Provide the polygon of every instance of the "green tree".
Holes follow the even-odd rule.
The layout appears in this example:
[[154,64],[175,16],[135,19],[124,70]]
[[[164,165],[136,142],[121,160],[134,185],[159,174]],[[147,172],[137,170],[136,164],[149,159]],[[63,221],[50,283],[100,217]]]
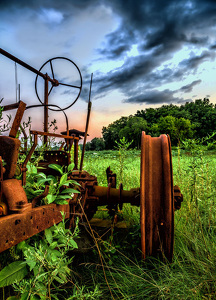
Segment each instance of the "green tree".
[[86,145],[86,149],[87,151],[90,150],[94,150],[98,151],[106,149],[105,148],[105,143],[103,139],[104,138],[99,138],[95,137],[95,138],[90,141],[92,142],[88,142]]
[[119,134],[120,130],[126,126],[127,122],[129,117],[121,117],[120,119],[115,121],[107,126],[102,128],[102,133],[105,144],[105,149],[114,149],[115,145],[115,142],[119,142],[120,138],[119,139]]
[[142,118],[143,117],[131,116],[128,120],[128,121],[125,127],[121,129],[119,133],[119,137],[121,138],[125,137],[129,142],[133,141],[132,143],[132,147],[135,147],[140,148],[141,144],[141,135],[142,131],[148,131],[148,126],[147,121]]
[[193,136],[193,127],[191,124],[190,120],[189,120],[182,118],[179,119],[172,116],[165,116],[167,117],[162,117],[159,119],[158,126],[158,131],[162,134],[166,134],[170,135],[171,140],[172,144],[176,145],[182,141],[182,140],[190,138]]

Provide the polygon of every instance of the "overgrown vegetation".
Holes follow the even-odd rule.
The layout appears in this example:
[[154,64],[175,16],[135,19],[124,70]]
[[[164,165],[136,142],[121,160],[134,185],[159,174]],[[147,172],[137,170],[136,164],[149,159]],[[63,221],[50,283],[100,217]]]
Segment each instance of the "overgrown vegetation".
[[[105,281],[101,264],[93,263],[90,257],[86,258],[89,274],[85,270],[84,281],[93,277],[95,282],[100,282],[104,297],[108,299],[216,299],[216,275],[215,271],[216,263],[216,239],[215,235],[216,225],[216,210],[215,206],[216,178],[215,170],[216,158],[216,152],[208,150],[196,140],[191,140],[186,142],[183,149],[177,149],[173,151],[174,183],[179,185],[184,196],[184,201],[180,210],[175,212],[175,246],[173,262],[171,264],[162,262],[156,259],[150,258],[143,264],[140,259],[140,253],[139,208],[128,206],[123,207],[123,218],[132,225],[129,231],[123,233],[125,237],[122,241],[122,235],[117,228],[113,235],[112,244],[107,243],[105,248],[103,241],[101,243],[107,279]],[[123,185],[127,188],[139,186],[139,151],[128,151],[124,163]],[[93,163],[94,157],[97,156],[97,161],[101,161],[101,166],[110,163],[111,169],[119,175],[120,163],[115,159],[119,156],[117,151],[107,151],[95,153],[87,153],[86,166],[89,172],[96,173],[96,168]],[[106,181],[100,172],[99,177],[99,183],[102,184]],[[111,296],[107,285],[107,281],[112,292]]]
[[[32,298],[16,298],[20,299],[44,299],[39,297],[43,296],[47,299],[84,299],[216,299],[216,275],[215,271],[216,263],[215,255],[216,251],[216,210],[215,206],[216,184],[215,166],[216,162],[216,152],[207,150],[208,146],[204,146],[195,140],[189,140],[185,142],[184,149],[173,149],[174,183],[179,185],[184,196],[184,201],[180,210],[175,213],[175,248],[173,261],[171,264],[151,258],[144,262],[141,261],[140,244],[139,208],[125,205],[119,215],[119,220],[125,220],[129,227],[128,229],[119,229],[115,226],[106,232],[106,239],[99,237],[95,231],[90,232],[93,241],[92,248],[86,253],[73,254],[69,252],[65,259],[66,267],[70,269],[70,273],[65,272],[66,279],[64,284],[54,280],[51,285],[55,284],[55,288],[39,288],[40,284],[32,288],[30,284],[36,280],[40,283],[33,266],[26,265],[31,275],[15,286],[15,294],[26,295],[29,288],[32,292]],[[124,162],[121,166],[119,149],[114,151],[91,152],[86,153],[84,168],[92,174],[97,174],[99,185],[107,185],[105,171],[106,167],[110,165],[111,169],[117,173],[118,183],[121,171],[124,190],[139,186],[140,151],[136,150],[124,151]],[[44,237],[40,238],[35,237],[24,245],[30,245],[23,248],[24,256],[17,250],[11,250],[11,255],[19,261],[22,256],[30,265],[34,264],[32,254],[40,250],[41,259],[48,259],[47,264],[51,267],[50,271],[45,270],[46,276],[56,274],[52,268],[53,259],[59,258],[57,254],[49,256],[45,248],[49,247],[50,251],[61,251],[50,245],[54,242],[61,244],[54,236],[51,242],[46,232]],[[107,213],[99,209],[97,217],[107,218]],[[70,257],[75,256],[74,260],[68,264]],[[29,246],[31,255],[27,252]]]
[[[139,207],[124,205],[123,210],[118,212],[118,221],[127,223],[127,228],[120,228],[115,224],[111,222],[111,227],[99,232],[88,226],[88,237],[92,243],[87,252],[73,252],[78,247],[83,225],[73,231],[66,229],[65,221],[26,241],[0,254],[0,299],[7,300],[84,299],[202,299],[216,299],[216,206],[216,165],[215,134],[212,128],[209,128],[208,137],[204,137],[204,131],[194,139],[182,139],[179,132],[177,139],[181,140],[180,146],[173,149],[173,162],[174,184],[179,185],[184,196],[184,200],[181,209],[175,212],[175,245],[173,263],[163,262],[156,258],[148,258],[144,263],[141,259],[140,242]],[[93,175],[97,176],[99,185],[107,186],[107,182],[105,170],[109,165],[113,172],[117,174],[117,186],[122,182],[125,189],[140,187],[140,150],[128,149],[132,141],[128,142],[124,135],[115,139],[116,150],[92,151],[87,151],[84,163],[84,169]],[[46,184],[50,184],[50,193],[45,200],[47,204],[53,202],[64,202],[66,198],[70,198],[75,191],[68,188],[63,192],[62,187],[76,182],[68,182],[67,175],[72,169],[72,165],[67,169],[57,165],[50,166],[59,172],[58,178],[46,176],[42,172],[38,173],[34,164],[28,164],[26,191],[29,199],[38,195],[44,190]],[[194,112],[194,105],[205,110],[214,112],[215,107],[207,101],[198,100],[196,104],[185,104]],[[103,218],[109,218],[105,208],[99,208],[96,217]],[[173,106],[169,106],[170,110],[176,113],[176,119],[178,109]],[[152,114],[152,123],[155,110],[146,112],[144,114]],[[162,118],[167,121],[164,108],[164,115],[161,107]],[[197,113],[197,120],[201,118],[201,113]]]
[[[116,140],[118,143],[120,139],[124,137],[129,141],[133,141],[130,148],[140,148],[140,132],[143,131],[152,136],[158,136],[162,133],[170,134],[172,145],[177,145],[181,142],[189,138],[202,138],[214,132],[216,127],[216,106],[207,99],[201,100],[200,99],[193,102],[187,102],[186,104],[179,106],[171,104],[169,105],[164,105],[158,108],[148,108],[144,110],[137,111],[136,115],[131,115],[127,117],[124,116],[112,123],[102,129],[104,144],[105,149],[114,149]],[[95,150],[96,141],[94,139],[94,144],[90,150]]]

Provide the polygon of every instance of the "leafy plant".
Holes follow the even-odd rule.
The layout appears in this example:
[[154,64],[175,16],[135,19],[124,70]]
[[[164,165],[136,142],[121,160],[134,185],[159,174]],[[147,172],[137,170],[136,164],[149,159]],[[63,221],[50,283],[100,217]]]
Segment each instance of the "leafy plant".
[[[2,115],[3,109],[4,108],[0,106],[0,135],[4,132],[9,130],[10,123],[11,119],[11,115],[7,115],[7,121],[3,119]],[[0,103],[4,100],[2,99],[4,98],[0,99]]]
[[[21,300],[38,299],[44,300],[53,298],[58,299],[57,295],[60,289],[61,288],[56,288],[56,285],[63,285],[67,283],[71,275],[71,271],[69,266],[73,259],[67,256],[68,251],[78,248],[77,244],[74,239],[78,234],[79,230],[77,224],[73,233],[68,229],[65,228],[65,221],[63,216],[63,222],[50,228],[45,230],[45,238],[36,240],[32,246],[29,241],[23,241],[18,245],[18,249],[23,252],[24,261],[20,261],[14,262],[4,268],[0,273],[0,286],[13,285],[15,291],[19,293]],[[27,275],[28,273],[28,277],[24,277]]]
[[[49,167],[59,172],[61,176],[60,177],[59,179],[51,175],[46,176],[50,182],[50,187],[48,196],[46,198],[48,204],[53,203],[53,202],[57,204],[65,204],[69,203],[65,200],[67,199],[71,199],[73,197],[74,193],[78,193],[80,192],[76,189],[70,187],[68,186],[79,186],[79,185],[75,180],[69,179],[68,178],[69,173],[72,171],[73,166],[74,165],[70,164],[67,169],[67,172],[64,172],[64,167],[57,164],[50,164]],[[69,188],[65,188],[65,187],[69,187]]]
[[119,142],[115,142],[117,146],[116,145],[116,149],[117,149],[119,153],[119,157],[120,169],[119,171],[120,175],[120,179],[119,179],[121,183],[123,180],[123,173],[124,163],[126,155],[126,151],[130,146],[133,142],[133,140],[129,142],[127,141],[125,137],[123,137]]
[[30,200],[44,192],[45,184],[49,184],[49,193],[44,200],[46,204],[54,203],[59,204],[67,204],[66,199],[71,199],[75,193],[79,193],[79,191],[74,187],[78,187],[79,185],[77,182],[71,179],[68,179],[69,174],[72,172],[73,166],[71,163],[66,169],[66,171],[63,170],[66,168],[57,164],[49,164],[49,168],[53,169],[61,175],[56,177],[52,175],[48,175],[48,176],[41,172],[38,173],[35,165],[29,162],[27,165],[28,172],[27,173],[27,180],[25,188],[26,193],[29,200]]

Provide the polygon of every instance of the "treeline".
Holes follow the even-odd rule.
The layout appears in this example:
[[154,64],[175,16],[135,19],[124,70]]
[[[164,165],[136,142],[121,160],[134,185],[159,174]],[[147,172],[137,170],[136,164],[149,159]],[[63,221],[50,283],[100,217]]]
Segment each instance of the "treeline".
[[141,136],[141,132],[143,131],[152,136],[158,136],[161,134],[170,134],[172,145],[176,145],[182,141],[189,138],[202,138],[212,134],[216,129],[216,104],[210,103],[209,99],[204,98],[203,100],[199,99],[194,102],[188,102],[181,106],[177,106],[172,104],[168,105],[164,105],[158,108],[148,108],[144,110],[138,110],[136,114],[121,118],[110,124],[106,127],[103,127],[102,132],[103,138],[95,138],[85,146],[87,150],[93,150],[114,149],[116,146],[116,142],[118,142],[124,137],[129,141],[133,141],[131,145],[132,148],[140,148]]

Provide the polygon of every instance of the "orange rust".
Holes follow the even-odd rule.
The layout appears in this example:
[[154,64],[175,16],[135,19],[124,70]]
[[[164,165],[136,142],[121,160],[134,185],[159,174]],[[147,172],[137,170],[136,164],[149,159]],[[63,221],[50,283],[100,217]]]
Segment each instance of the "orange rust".
[[168,260],[172,260],[173,248],[174,222],[174,205],[173,186],[172,169],[171,154],[170,141],[168,135],[162,135],[159,137],[152,137],[142,132],[141,167],[141,176],[140,199],[140,213],[141,235],[141,246],[144,259],[147,256],[155,256],[159,253],[162,253]]

